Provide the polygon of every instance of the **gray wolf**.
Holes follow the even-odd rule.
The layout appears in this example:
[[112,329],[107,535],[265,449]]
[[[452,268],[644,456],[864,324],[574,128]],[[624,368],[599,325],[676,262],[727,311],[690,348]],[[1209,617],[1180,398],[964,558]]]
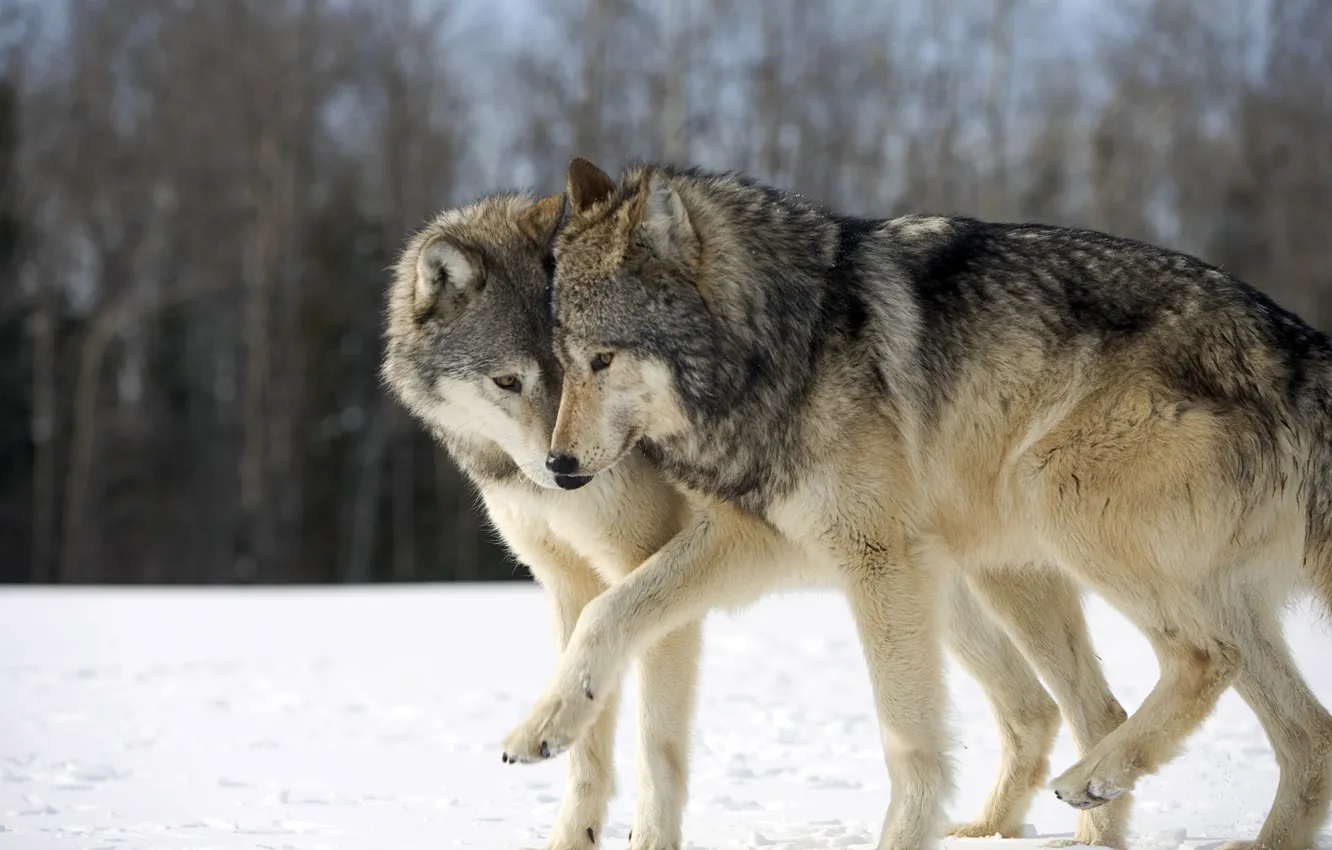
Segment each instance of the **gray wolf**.
[[[900,850],[933,844],[951,780],[944,729],[945,698],[940,655],[950,579],[1015,595],[1018,576],[1059,576],[1100,593],[1143,629],[1160,660],[1160,679],[1140,708],[1051,783],[1058,796],[1078,809],[1118,804],[1140,779],[1170,759],[1230,685],[1253,707],[1273,745],[1281,775],[1275,799],[1256,841],[1234,844],[1288,850],[1312,847],[1332,794],[1332,719],[1294,667],[1280,628],[1278,609],[1302,586],[1332,602],[1332,341],[1228,274],[1189,256],[1087,230],[930,216],[867,221],[830,214],[800,197],[731,175],[648,165],[629,168],[616,181],[583,159],[567,172],[571,215],[555,240],[555,347],[565,377],[551,448],[567,471],[598,477],[643,452],[685,493],[694,513],[688,526],[583,612],[545,692],[505,746],[525,759],[576,741],[598,710],[599,691],[646,642],[685,621],[759,595],[783,570],[743,571],[746,524],[758,517],[804,555],[801,563],[845,591],[869,664],[892,792],[879,847]],[[1011,604],[1039,623],[1043,606],[1027,597]]]
[[[537,200],[523,193],[501,193],[442,213],[408,240],[394,271],[388,299],[383,375],[390,390],[441,442],[477,488],[492,522],[508,546],[542,584],[551,602],[558,646],[567,644],[579,617],[607,587],[626,581],[635,568],[689,524],[688,503],[641,450],[631,449],[616,465],[590,477],[552,473],[548,449],[556,423],[563,372],[555,358],[550,297],[552,239],[564,211],[563,194]],[[977,820],[953,828],[957,835],[1016,834],[1035,788],[1044,780],[1061,708],[1079,744],[1087,749],[1122,720],[1124,713],[1109,692],[1090,643],[1075,588],[1052,572],[1010,583],[959,583],[949,590],[954,627],[947,630],[950,649],[980,681],[1001,725],[1004,745],[1000,776]],[[701,635],[696,619],[661,633],[639,657],[638,794],[631,844],[645,850],[680,847],[688,770],[688,741]],[[617,681],[596,694],[597,715],[569,751],[567,790],[548,842],[554,850],[595,847],[600,841],[613,784],[612,759]],[[784,580],[799,582],[803,556],[763,522],[741,517],[732,568],[764,576],[781,566]],[[1124,818],[1100,809],[1080,815],[1077,836],[1085,842],[1119,846]],[[1049,680],[1058,708],[1036,677],[1033,667]],[[1008,639],[1000,622],[1012,622],[1017,642]],[[1050,621],[1060,625],[1053,639],[1042,631]]]

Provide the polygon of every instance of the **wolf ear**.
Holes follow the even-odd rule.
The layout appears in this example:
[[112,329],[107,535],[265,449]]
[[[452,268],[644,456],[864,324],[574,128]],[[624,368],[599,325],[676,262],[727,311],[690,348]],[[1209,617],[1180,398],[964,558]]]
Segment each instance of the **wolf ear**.
[[478,277],[475,266],[461,250],[441,237],[425,245],[418,256],[415,294],[418,305],[431,304],[438,296],[442,287],[448,286],[462,292],[472,288]]
[[663,256],[671,256],[690,249],[696,241],[696,235],[687,210],[679,194],[661,171],[653,171],[648,181],[642,216],[642,226],[645,234],[656,250]]
[[544,249],[549,245],[564,212],[565,196],[562,192],[541,199],[524,210],[517,217],[517,227],[537,248]]
[[585,213],[590,207],[609,198],[615,192],[615,183],[609,176],[588,160],[576,156],[570,163],[567,173],[567,191],[574,214],[579,215]]

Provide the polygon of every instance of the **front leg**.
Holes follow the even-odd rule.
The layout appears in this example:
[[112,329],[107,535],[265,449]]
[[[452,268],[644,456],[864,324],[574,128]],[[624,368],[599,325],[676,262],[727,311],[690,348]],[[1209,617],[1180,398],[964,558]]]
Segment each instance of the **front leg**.
[[687,795],[689,755],[688,745],[698,674],[701,640],[701,623],[689,623],[644,650],[638,662],[639,704],[638,742],[639,746],[637,805],[631,835],[631,848],[678,848],[682,846],[682,824]]
[[868,665],[891,786],[891,797],[878,848],[882,850],[916,850],[934,845],[943,830],[944,804],[952,789],[945,723],[947,709],[941,629],[943,589],[938,570],[933,570],[903,546],[876,542],[872,545],[847,546],[843,560],[846,593]]
[[[548,850],[588,850],[597,846],[614,791],[613,755],[615,728],[618,712],[618,695],[612,692],[603,699],[601,712],[595,719],[588,733],[571,748],[566,774],[565,791],[546,846]],[[558,646],[565,652],[581,611],[603,587],[588,567],[586,571],[572,574],[568,571],[546,578],[544,583],[551,602]]]
[[667,633],[702,618],[714,608],[742,605],[759,597],[779,574],[773,563],[782,550],[782,538],[763,521],[726,505],[714,505],[699,513],[692,523],[626,578],[597,597],[584,609],[553,679],[529,715],[504,741],[505,757],[520,764],[554,757],[581,739],[603,707],[606,697],[615,690],[629,661]]
[[[507,509],[507,505],[487,500],[491,517],[516,555],[526,564],[545,591],[550,604],[556,645],[561,654],[565,651],[582,609],[604,589],[604,585],[591,566],[568,546],[550,534],[543,525]],[[567,767],[565,788],[560,807],[546,844],[547,850],[592,850],[599,843],[614,788],[613,751],[618,701],[613,693],[603,701],[605,710],[597,717],[590,730],[571,751]]]

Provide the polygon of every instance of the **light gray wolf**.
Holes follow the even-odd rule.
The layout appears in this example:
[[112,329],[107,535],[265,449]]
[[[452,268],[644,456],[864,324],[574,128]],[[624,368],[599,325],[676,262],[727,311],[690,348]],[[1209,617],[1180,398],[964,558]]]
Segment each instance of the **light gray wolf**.
[[[548,449],[558,409],[562,373],[555,357],[550,296],[552,239],[564,211],[563,194],[538,200],[521,193],[500,193],[442,213],[408,240],[394,271],[388,302],[383,376],[392,393],[435,434],[479,491],[490,519],[508,546],[543,585],[551,603],[559,647],[567,643],[581,611],[608,586],[617,584],[689,523],[689,504],[639,449],[592,478],[552,473]],[[1079,744],[1087,749],[1125,717],[1106,684],[1089,639],[1076,589],[1055,572],[1005,582],[958,584],[951,589],[949,648],[981,683],[1003,731],[1001,774],[977,820],[953,828],[956,835],[1016,835],[1034,791],[1043,781],[1062,709]],[[638,795],[631,842],[642,850],[680,848],[688,769],[688,742],[700,643],[697,619],[661,633],[639,658]],[[612,756],[618,680],[597,693],[598,716],[570,748],[566,793],[548,843],[553,850],[589,849],[600,843],[613,783]],[[802,555],[761,521],[742,518],[733,569],[764,575],[781,565],[786,580],[799,582]],[[1080,813],[1077,835],[1084,842],[1120,846],[1124,818],[1110,810]],[[1059,708],[1038,681],[1033,666],[1049,683]],[[1015,644],[999,622],[1014,623]],[[1058,632],[1048,636],[1043,627],[1058,622]]]
[[[868,659],[892,792],[879,847],[906,850],[933,844],[950,784],[941,653],[949,577],[1014,594],[1017,576],[1057,574],[1098,592],[1141,627],[1160,659],[1160,679],[1140,708],[1051,783],[1059,798],[1078,808],[1112,805],[1171,757],[1232,684],[1255,711],[1273,745],[1281,775],[1274,802],[1257,838],[1231,846],[1294,850],[1312,847],[1332,796],[1332,720],[1295,668],[1282,635],[1278,609],[1303,586],[1332,603],[1332,341],[1251,288],[1191,256],[1086,230],[924,215],[869,221],[831,214],[802,198],[732,175],[648,165],[629,168],[616,181],[584,159],[567,172],[571,213],[555,242],[555,347],[565,378],[551,449],[566,472],[598,477],[643,452],[685,493],[693,511],[691,523],[628,577],[585,607],[547,689],[504,745],[521,759],[575,743],[599,710],[600,691],[641,647],[678,624],[762,594],[783,568],[741,569],[756,518],[805,555],[801,562],[844,590]],[[1039,623],[1046,610],[1033,596],[1011,604]]]

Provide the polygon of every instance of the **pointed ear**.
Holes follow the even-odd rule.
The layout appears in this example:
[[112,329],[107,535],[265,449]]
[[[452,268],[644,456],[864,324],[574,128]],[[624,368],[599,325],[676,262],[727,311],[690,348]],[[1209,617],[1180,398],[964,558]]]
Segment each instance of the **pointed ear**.
[[442,288],[449,287],[460,293],[472,288],[478,280],[477,271],[472,261],[458,248],[443,238],[437,238],[423,247],[418,257],[415,293],[418,305],[432,303],[439,295]]
[[583,214],[592,206],[609,198],[615,192],[615,183],[609,176],[588,160],[581,158],[574,158],[569,165],[567,173],[567,189],[570,202],[575,215]]
[[653,171],[647,182],[641,220],[644,233],[657,251],[665,258],[691,250],[697,238],[687,210],[680,196],[662,171]]
[[524,210],[517,217],[517,227],[537,248],[544,249],[549,245],[564,213],[565,195],[561,192],[541,199]]

